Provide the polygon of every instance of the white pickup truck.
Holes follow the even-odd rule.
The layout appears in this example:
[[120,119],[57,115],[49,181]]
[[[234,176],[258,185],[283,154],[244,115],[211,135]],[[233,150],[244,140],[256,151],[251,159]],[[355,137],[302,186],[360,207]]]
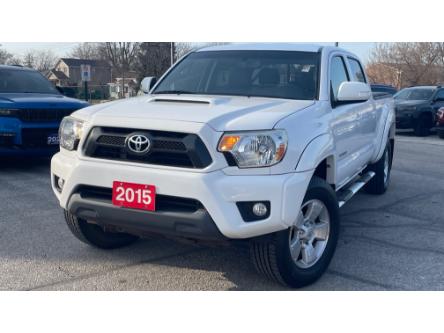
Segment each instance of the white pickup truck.
[[294,288],[305,286],[317,280],[327,269],[337,245],[340,219],[339,208],[363,187],[371,194],[383,194],[389,185],[394,146],[395,124],[394,103],[390,97],[374,99],[361,63],[355,55],[339,48],[294,44],[233,44],[199,50],[184,57],[157,82],[154,78],[147,78],[141,83],[145,96],[85,108],[64,119],[60,129],[60,152],[53,157],[51,167],[52,187],[65,213],[66,222],[74,235],[84,242],[103,249],[112,249],[127,245],[142,237],[158,235],[198,242],[224,243],[249,242],[253,261],[258,271],[271,279]]

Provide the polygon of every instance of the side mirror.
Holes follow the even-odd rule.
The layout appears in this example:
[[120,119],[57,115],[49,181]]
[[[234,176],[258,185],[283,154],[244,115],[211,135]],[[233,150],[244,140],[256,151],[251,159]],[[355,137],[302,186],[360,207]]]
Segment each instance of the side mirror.
[[339,88],[337,99],[338,102],[361,102],[368,101],[370,98],[372,93],[370,88],[367,84],[360,82],[343,82]]
[[154,86],[156,84],[157,80],[155,77],[146,77],[142,80],[140,88],[143,92],[143,93],[148,94]]

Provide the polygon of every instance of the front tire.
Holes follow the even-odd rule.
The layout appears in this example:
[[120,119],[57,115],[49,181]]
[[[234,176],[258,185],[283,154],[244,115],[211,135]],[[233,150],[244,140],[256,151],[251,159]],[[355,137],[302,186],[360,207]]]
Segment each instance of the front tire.
[[115,249],[127,246],[138,240],[138,237],[123,233],[115,233],[107,232],[101,227],[97,225],[89,223],[76,217],[76,216],[65,210],[64,213],[65,219],[68,226],[73,235],[81,241],[91,246],[103,249]]
[[300,288],[314,283],[324,274],[330,263],[336,249],[339,232],[340,220],[338,204],[336,195],[330,185],[318,177],[314,177],[311,181],[302,205],[300,213],[296,220],[294,225],[290,228],[256,240],[252,241],[250,246],[252,260],[259,273],[283,285],[293,288]]

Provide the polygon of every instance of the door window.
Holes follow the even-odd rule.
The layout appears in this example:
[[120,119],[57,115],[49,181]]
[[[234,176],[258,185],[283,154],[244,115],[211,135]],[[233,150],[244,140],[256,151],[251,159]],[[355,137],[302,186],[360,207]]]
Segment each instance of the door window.
[[333,101],[336,101],[337,99],[339,88],[342,83],[345,82],[349,81],[349,79],[345,64],[343,58],[339,56],[337,56],[332,59],[331,64],[331,68],[330,79]]
[[442,90],[439,90],[435,97],[435,100],[440,101],[444,101],[444,89],[440,89]]
[[352,80],[358,82],[366,83],[366,79],[361,64],[357,60],[352,58],[348,58],[352,73],[351,72]]

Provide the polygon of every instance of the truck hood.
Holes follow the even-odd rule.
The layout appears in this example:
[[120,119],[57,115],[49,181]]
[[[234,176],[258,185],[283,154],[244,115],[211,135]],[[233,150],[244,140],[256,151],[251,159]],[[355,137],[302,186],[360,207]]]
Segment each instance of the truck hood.
[[64,109],[64,108],[71,109],[79,109],[89,105],[88,103],[75,99],[66,97],[62,95],[54,94],[44,94],[22,93],[0,93],[0,108],[27,108]]
[[266,98],[232,97],[216,97],[189,95],[159,95],[155,96],[146,96],[104,104],[80,110],[75,114],[84,119],[91,119],[106,124],[106,120],[112,118],[116,119],[135,118],[142,121],[151,119],[169,121],[176,121],[200,123],[208,125],[217,131],[227,131],[272,129],[280,120],[297,111],[304,109],[314,104],[314,101],[302,101]]

